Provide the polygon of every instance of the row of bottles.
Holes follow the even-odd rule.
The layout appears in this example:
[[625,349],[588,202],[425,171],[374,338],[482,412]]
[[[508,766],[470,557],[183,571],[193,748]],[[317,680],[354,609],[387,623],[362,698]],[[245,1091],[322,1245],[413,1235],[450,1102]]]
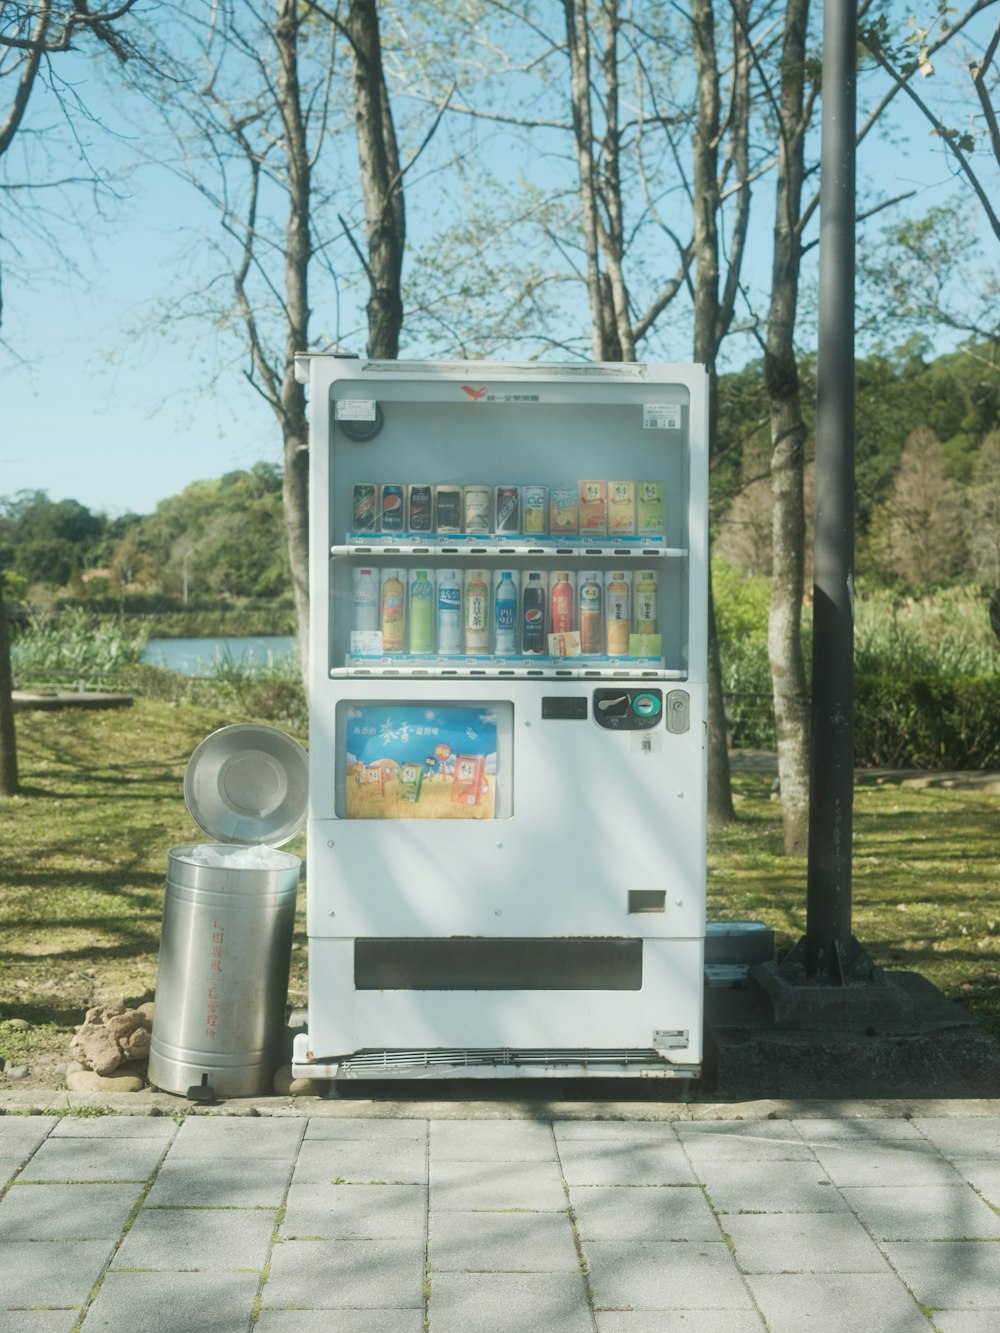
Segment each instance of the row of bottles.
[[403,570],[361,568],[354,573],[351,654],[359,657],[413,655],[527,657],[607,657],[660,658],[662,641],[657,629],[657,577],[653,570],[638,571],[633,578],[623,571],[582,573],[527,571],[519,577],[514,571],[500,571],[494,582],[488,570],[417,570],[409,577]]
[[351,530],[354,535],[380,534],[426,537],[432,535],[485,537],[491,535],[507,538],[514,536],[598,539],[608,538],[662,538],[664,527],[664,483],[660,480],[581,481],[574,486],[550,488],[544,485],[420,484],[359,482],[353,485]]

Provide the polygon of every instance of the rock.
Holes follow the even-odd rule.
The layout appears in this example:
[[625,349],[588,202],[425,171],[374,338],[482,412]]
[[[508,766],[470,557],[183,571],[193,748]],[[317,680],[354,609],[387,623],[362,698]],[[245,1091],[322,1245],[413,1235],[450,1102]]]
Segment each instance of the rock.
[[274,1093],[278,1095],[303,1096],[320,1096],[322,1092],[322,1085],[319,1081],[306,1078],[293,1077],[291,1065],[287,1064],[280,1067],[273,1077],[272,1086]]
[[28,1066],[7,1066],[4,1071],[5,1075],[12,1079],[22,1079],[28,1077],[30,1072]]
[[5,1025],[10,1030],[24,1031],[30,1029],[30,1023],[26,1020],[22,1018],[14,1018],[7,1021]]
[[126,1064],[109,1074],[101,1075],[92,1070],[82,1069],[67,1073],[66,1078],[66,1086],[70,1091],[81,1092],[140,1092],[145,1086],[145,1080],[141,1067]]
[[143,1060],[148,1056],[151,1037],[151,1017],[141,1009],[131,1009],[121,1004],[93,1007],[87,1010],[84,1024],[79,1027],[70,1044],[70,1055],[86,1069],[101,1075],[111,1074],[122,1065],[131,1061]]

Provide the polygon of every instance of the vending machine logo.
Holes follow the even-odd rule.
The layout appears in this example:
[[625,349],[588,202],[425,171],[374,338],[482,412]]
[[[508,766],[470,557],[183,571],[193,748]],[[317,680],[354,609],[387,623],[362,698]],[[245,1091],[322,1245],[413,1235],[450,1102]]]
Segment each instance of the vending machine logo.
[[486,396],[488,391],[486,387],[474,387],[462,385],[462,390],[468,397],[474,401],[478,401],[482,399]]

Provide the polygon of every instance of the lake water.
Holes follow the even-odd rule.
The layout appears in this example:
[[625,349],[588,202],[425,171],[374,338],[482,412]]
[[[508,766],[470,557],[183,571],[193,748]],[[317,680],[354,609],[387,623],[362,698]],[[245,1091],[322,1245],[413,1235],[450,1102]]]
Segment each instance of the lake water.
[[224,637],[156,639],[148,641],[141,660],[146,664],[168,669],[183,675],[204,676],[213,674],[221,663],[231,663],[246,670],[293,658],[295,640],[290,636],[261,636],[257,637]]

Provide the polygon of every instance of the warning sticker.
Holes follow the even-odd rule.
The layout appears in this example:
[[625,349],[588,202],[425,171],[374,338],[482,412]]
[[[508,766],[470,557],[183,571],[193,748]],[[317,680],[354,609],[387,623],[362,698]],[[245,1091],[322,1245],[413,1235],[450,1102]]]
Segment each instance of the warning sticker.
[[681,405],[674,403],[643,404],[643,429],[677,430],[681,428]]
[[342,399],[336,402],[335,416],[338,421],[376,421],[376,402],[372,400]]

